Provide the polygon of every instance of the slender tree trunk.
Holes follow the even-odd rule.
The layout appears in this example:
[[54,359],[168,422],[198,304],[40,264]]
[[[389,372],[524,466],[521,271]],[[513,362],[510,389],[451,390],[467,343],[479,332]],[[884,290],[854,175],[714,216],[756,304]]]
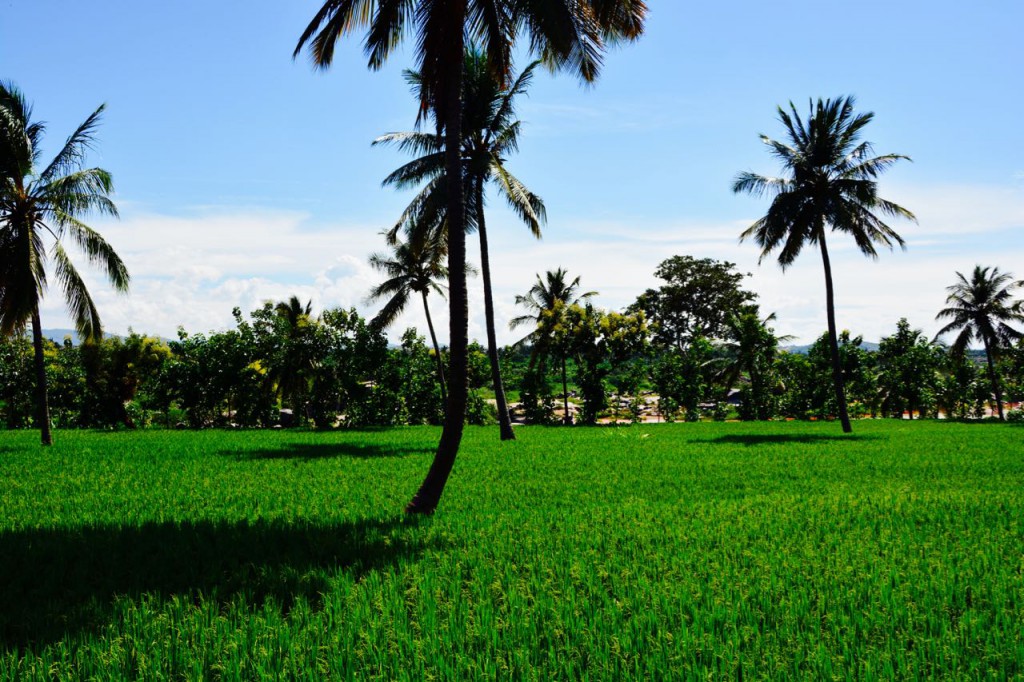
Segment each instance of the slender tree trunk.
[[563,355],[561,362],[563,393],[563,402],[564,414],[563,421],[565,425],[571,425],[572,423],[571,417],[569,412],[568,403],[567,378],[567,364],[566,359]]
[[1003,409],[1002,393],[1000,388],[990,344],[988,338],[984,338],[984,342],[987,362],[992,390],[996,400],[998,414],[1000,421],[1005,421],[1005,417]]
[[483,186],[474,187],[477,218],[477,225],[480,239],[481,261],[481,270],[484,292],[485,322],[492,381],[495,394],[501,441],[516,439],[512,427],[501,375],[496,336],[492,286],[490,274],[489,255],[483,204]]
[[47,388],[47,381],[43,349],[43,342],[40,318],[37,305],[32,314],[32,330],[36,379],[37,405],[37,417],[39,422],[41,435],[41,445],[46,446],[52,446],[52,438]]
[[829,338],[836,399],[843,432],[848,433],[852,432],[846,401],[844,384],[842,375],[835,318],[833,285],[830,261],[827,249],[823,224],[819,226],[819,240],[825,274],[827,315]]
[[464,184],[462,180],[461,143],[462,114],[461,110],[464,50],[464,22],[466,14],[466,0],[451,0],[447,14],[448,19],[446,62],[451,70],[446,92],[442,94],[445,100],[444,130],[445,140],[445,162],[448,181],[448,199],[447,206],[450,327],[449,386],[448,404],[441,437],[431,466],[419,489],[406,507],[406,513],[432,514],[436,509],[456,459],[463,432],[468,398],[468,309],[466,277],[466,249]]
[[426,291],[422,291],[421,296],[423,301],[428,327],[435,352],[439,385],[441,393],[442,402],[445,403],[445,410],[447,407],[447,394],[443,366],[443,362],[441,353],[427,302],[427,296]]

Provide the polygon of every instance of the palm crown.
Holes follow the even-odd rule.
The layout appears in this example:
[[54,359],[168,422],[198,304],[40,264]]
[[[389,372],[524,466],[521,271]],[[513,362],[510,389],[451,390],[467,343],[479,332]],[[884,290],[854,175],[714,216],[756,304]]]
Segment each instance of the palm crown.
[[[467,231],[478,227],[483,219],[484,187],[489,183],[495,185],[510,207],[527,225],[533,235],[540,238],[542,224],[546,221],[546,210],[543,201],[510,172],[505,165],[508,156],[518,150],[521,122],[516,120],[515,100],[528,89],[539,61],[530,63],[506,89],[495,81],[488,70],[486,56],[475,47],[466,51],[464,62],[462,143],[460,151],[467,201],[465,218]],[[423,238],[412,231],[437,231],[445,228],[448,182],[445,164],[445,140],[443,135],[416,131],[389,133],[374,140],[374,145],[387,144],[418,156],[386,177],[383,183],[401,189],[424,185],[388,234],[389,240],[394,240],[399,230],[404,229],[412,239]],[[419,99],[424,81],[418,72],[406,71],[406,78]]]
[[878,196],[876,177],[897,161],[910,158],[899,154],[874,155],[871,143],[860,140],[861,131],[874,118],[871,112],[855,114],[853,96],[832,100],[817,100],[806,123],[800,116],[794,104],[790,102],[788,111],[778,107],[778,115],[788,134],[788,143],[761,136],[762,141],[787,172],[786,177],[768,177],[750,172],[738,174],[732,191],[772,197],[772,203],[767,214],[742,233],[741,241],[751,238],[762,248],[762,259],[781,247],[777,260],[783,268],[791,265],[807,243],[818,244],[823,238],[826,225],[836,231],[850,234],[863,254],[877,258],[876,244],[905,247],[904,240],[875,214],[916,220],[910,211]]
[[432,291],[444,296],[444,290],[440,282],[447,278],[447,269],[443,264],[445,252],[442,242],[436,238],[431,240],[407,242],[395,241],[392,254],[373,254],[370,258],[370,264],[387,277],[385,281],[373,288],[367,298],[371,301],[387,298],[385,305],[373,320],[373,324],[381,328],[390,326],[406,307],[412,294],[416,293],[425,296]]
[[[539,274],[526,295],[516,295],[515,304],[527,309],[530,313],[513,318],[510,322],[510,329],[514,329],[522,325],[541,322],[545,313],[552,311],[561,306],[570,306],[598,294],[593,291],[577,294],[580,283],[579,275],[571,281],[567,280],[568,273],[560,267],[554,271],[547,271],[543,279]],[[532,334],[524,340],[533,338]]]
[[31,120],[31,109],[18,89],[7,83],[0,83],[0,247],[0,333],[8,334],[23,328],[37,310],[48,284],[47,262],[52,260],[52,273],[63,292],[76,327],[82,338],[91,339],[102,334],[99,314],[82,278],[65,249],[62,240],[68,237],[83,251],[90,262],[100,267],[117,290],[128,290],[129,275],[122,261],[101,235],[80,220],[82,215],[91,212],[117,216],[117,208],[110,198],[113,188],[110,173],[98,168],[83,168],[86,154],[94,143],[94,134],[104,108],[100,105],[68,139],[55,157],[40,170],[42,159],[40,145],[46,124]]
[[1013,292],[1024,285],[1024,281],[1013,281],[1012,274],[1000,272],[998,267],[984,267],[977,265],[974,270],[969,281],[961,272],[956,273],[958,280],[955,284],[948,287],[947,307],[937,314],[936,319],[951,319],[949,323],[939,330],[936,337],[960,329],[951,349],[958,354],[962,354],[970,343],[981,342],[995,351],[1010,345],[1024,335],[1007,323],[1024,323],[1024,313],[1019,302],[1013,301]]

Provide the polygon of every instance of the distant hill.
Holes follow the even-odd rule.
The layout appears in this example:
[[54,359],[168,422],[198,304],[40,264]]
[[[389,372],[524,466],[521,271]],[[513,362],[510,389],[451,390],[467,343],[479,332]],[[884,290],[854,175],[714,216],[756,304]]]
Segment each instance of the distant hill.
[[[779,347],[783,351],[798,354],[806,355],[810,347],[809,343],[808,345],[792,345]],[[985,362],[985,353],[983,349],[973,349],[969,348],[966,352],[967,357],[976,362]],[[880,344],[866,341],[861,344],[862,348],[870,352],[877,352]]]
[[57,329],[43,329],[42,331],[43,337],[59,344],[63,344],[65,337],[71,337],[72,344],[76,345],[80,343],[79,335],[75,329]]
[[[810,348],[811,344],[805,345],[791,345],[779,347],[780,349],[786,352],[806,355]],[[861,348],[870,352],[876,352],[879,347],[878,343],[864,341],[860,345]]]

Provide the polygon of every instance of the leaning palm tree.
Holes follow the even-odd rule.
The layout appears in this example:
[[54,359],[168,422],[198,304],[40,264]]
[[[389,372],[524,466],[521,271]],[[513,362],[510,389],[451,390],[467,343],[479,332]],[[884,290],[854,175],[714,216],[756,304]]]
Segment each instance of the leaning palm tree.
[[[515,119],[515,97],[525,92],[540,61],[533,62],[521,72],[510,88],[504,88],[494,80],[488,69],[486,56],[475,47],[467,49],[464,63],[463,134],[462,154],[467,228],[475,228],[479,234],[488,353],[497,407],[500,438],[504,440],[515,440],[501,376],[496,336],[489,252],[484,207],[487,184],[494,185],[509,205],[526,224],[535,237],[540,238],[540,227],[547,217],[543,201],[509,172],[505,164],[507,155],[518,149],[520,122]],[[398,231],[404,228],[411,240],[431,239],[430,235],[416,234],[446,229],[445,213],[447,182],[444,163],[444,136],[418,131],[387,134],[377,139],[373,144],[393,144],[420,155],[416,159],[404,165],[386,178],[384,184],[403,188],[426,182],[389,234],[391,240],[396,239]],[[406,75],[417,97],[422,81],[418,73],[407,71]]]
[[845,233],[851,236],[863,254],[877,259],[876,243],[892,248],[895,243],[905,248],[904,240],[875,214],[916,220],[910,211],[878,196],[876,178],[897,161],[908,157],[896,154],[873,156],[872,144],[860,141],[861,130],[873,119],[873,113],[855,114],[853,96],[832,100],[820,100],[810,106],[809,118],[804,122],[791,101],[788,112],[779,106],[778,115],[789,137],[788,144],[761,135],[762,141],[783,166],[786,177],[768,177],[750,172],[738,174],[732,191],[773,197],[768,213],[740,235],[740,242],[752,238],[761,249],[761,261],[778,248],[778,263],[784,269],[793,263],[806,244],[820,248],[825,274],[827,319],[835,391],[843,432],[852,432],[846,404],[836,329],[834,296],[831,267],[826,241],[827,231]]
[[446,253],[443,239],[438,232],[427,238],[407,243],[394,241],[392,254],[373,254],[370,258],[370,265],[387,276],[386,280],[372,289],[366,300],[371,302],[387,298],[387,302],[371,323],[375,328],[382,329],[391,325],[406,307],[413,294],[418,294],[421,298],[431,339],[434,347],[439,384],[443,402],[447,404],[447,399],[442,357],[429,308],[427,296],[432,291],[444,296],[443,284],[439,284],[449,273],[443,263]]
[[101,235],[81,221],[84,215],[93,212],[117,217],[117,208],[110,198],[113,188],[110,173],[99,168],[83,168],[87,152],[95,142],[94,134],[104,108],[102,104],[79,126],[49,163],[43,167],[40,145],[45,129],[44,123],[32,121],[31,108],[20,91],[10,83],[0,82],[0,334],[6,335],[21,331],[31,322],[35,361],[39,421],[43,446],[52,444],[39,305],[46,292],[48,283],[47,265],[52,263],[52,275],[59,284],[80,337],[88,341],[102,336],[100,316],[83,280],[63,245],[68,238],[83,251],[90,262],[102,269],[115,289],[126,292],[130,278],[124,263]]
[[[445,164],[448,177],[461,176],[460,142],[462,138],[463,59],[467,38],[483,46],[493,78],[503,84],[508,83],[515,40],[521,32],[529,38],[530,47],[553,67],[575,70],[587,83],[596,79],[607,43],[638,38],[643,29],[647,6],[643,0],[554,0],[526,3],[515,0],[394,0],[383,4],[375,0],[326,0],[299,38],[293,57],[308,44],[314,64],[323,69],[331,65],[337,40],[366,27],[365,46],[371,69],[379,69],[410,32],[416,35],[417,70],[422,79],[420,114],[432,112],[445,138]],[[442,433],[430,470],[405,511],[412,513],[433,513],[453,467],[462,436],[468,396],[468,306],[466,282],[465,203],[463,183],[453,183],[447,195],[446,218],[450,226],[448,247],[450,330],[449,401]]]
[[569,307],[598,294],[594,291],[578,293],[580,277],[574,278],[571,282],[567,281],[567,273],[562,267],[552,271],[547,271],[543,280],[538,273],[535,283],[525,295],[517,295],[515,299],[516,304],[527,309],[529,313],[513,318],[510,322],[510,330],[531,323],[537,325],[533,331],[517,343],[532,343],[530,363],[531,368],[553,350],[557,353],[561,366],[561,377],[563,392],[564,423],[571,424],[571,418],[568,407],[567,372],[567,358],[568,354],[564,348],[558,348],[557,332],[562,322],[562,317]]
[[1021,332],[1011,327],[1008,323],[1024,323],[1024,313],[1020,302],[1013,302],[1013,291],[1024,286],[1024,281],[1014,281],[1011,273],[1001,273],[997,267],[988,268],[977,265],[969,280],[957,271],[958,282],[946,288],[949,294],[946,300],[948,307],[937,313],[936,320],[947,319],[952,320],[938,332],[936,337],[953,331],[960,330],[950,350],[956,356],[963,356],[969,343],[980,341],[985,350],[992,393],[995,397],[1000,420],[1005,420],[1000,382],[995,360],[1001,351],[1024,336]]

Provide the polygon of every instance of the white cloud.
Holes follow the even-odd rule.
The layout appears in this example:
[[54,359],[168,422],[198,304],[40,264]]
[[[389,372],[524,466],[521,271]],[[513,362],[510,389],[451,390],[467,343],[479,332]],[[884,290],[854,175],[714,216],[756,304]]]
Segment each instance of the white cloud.
[[[245,313],[268,301],[295,295],[313,301],[315,309],[354,306],[371,316],[380,305],[366,306],[365,295],[381,279],[366,262],[370,253],[384,249],[378,225],[314,224],[307,214],[237,209],[204,209],[182,217],[126,212],[122,222],[95,225],[123,257],[134,278],[129,296],[113,293],[93,269],[82,267],[108,330],[123,334],[128,328],[173,337],[179,324],[194,333],[233,326],[231,310],[238,305]],[[796,336],[800,343],[810,342],[826,328],[822,264],[817,250],[809,250],[784,274],[771,259],[759,267],[757,246],[737,243],[739,233],[756,217],[701,222],[682,219],[651,224],[649,220],[579,221],[549,226],[542,241],[535,240],[506,212],[496,211],[489,229],[499,343],[516,341],[525,332],[508,330],[508,321],[519,313],[512,301],[531,286],[536,274],[559,266],[580,277],[584,290],[598,290],[597,305],[621,310],[646,288],[658,285],[653,271],[662,260],[678,253],[733,261],[740,271],[752,273],[745,286],[757,292],[764,312],[777,312],[776,332]],[[920,226],[897,225],[908,242],[908,251],[882,252],[877,263],[862,256],[852,243],[837,236],[831,241],[839,325],[874,341],[892,331],[901,316],[930,335],[939,328],[933,319],[957,270],[966,272],[979,262],[1024,275],[1024,206],[1019,189],[1002,187],[946,186],[900,188],[889,195],[918,213]],[[485,341],[480,278],[470,278],[470,337]],[[60,297],[53,291],[42,308],[44,327],[69,327]],[[391,332],[394,340],[410,325],[428,335],[422,306],[415,300]],[[448,337],[446,304],[436,295],[429,300],[435,327],[443,343]],[[475,264],[479,245],[471,235],[468,249]]]

